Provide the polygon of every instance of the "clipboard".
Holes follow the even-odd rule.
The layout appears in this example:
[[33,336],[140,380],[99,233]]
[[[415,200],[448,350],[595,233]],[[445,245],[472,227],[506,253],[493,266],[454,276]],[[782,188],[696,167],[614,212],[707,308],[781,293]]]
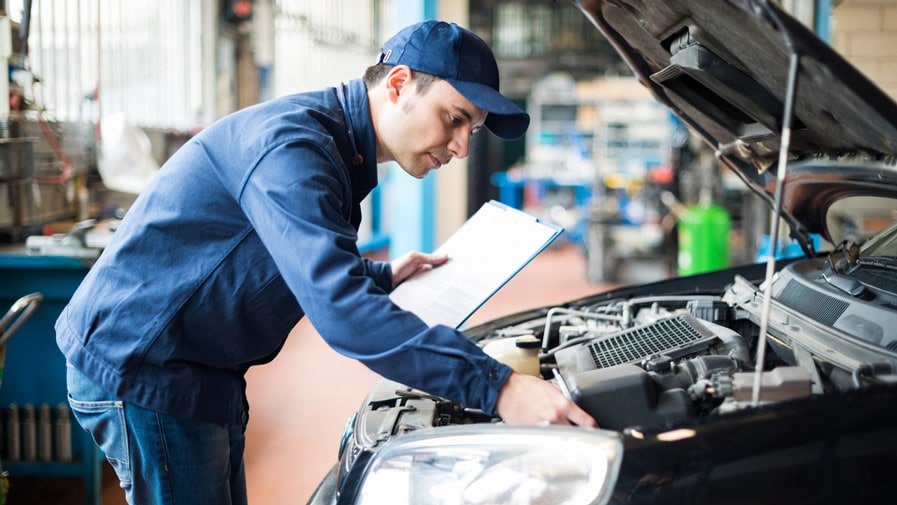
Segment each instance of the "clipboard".
[[544,222],[524,212],[493,200],[486,203],[464,223],[434,253],[449,255],[449,261],[442,265],[416,274],[395,288],[389,296],[396,305],[417,315],[430,326],[443,325],[459,329],[469,317],[563,232],[563,228],[551,223]]

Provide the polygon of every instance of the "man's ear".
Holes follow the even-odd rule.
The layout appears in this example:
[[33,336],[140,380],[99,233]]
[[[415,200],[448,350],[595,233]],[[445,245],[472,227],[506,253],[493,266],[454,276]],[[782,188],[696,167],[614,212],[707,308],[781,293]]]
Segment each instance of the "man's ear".
[[391,69],[385,78],[385,83],[387,94],[390,100],[394,102],[398,100],[400,94],[408,88],[411,83],[413,78],[411,69],[406,65],[397,65]]

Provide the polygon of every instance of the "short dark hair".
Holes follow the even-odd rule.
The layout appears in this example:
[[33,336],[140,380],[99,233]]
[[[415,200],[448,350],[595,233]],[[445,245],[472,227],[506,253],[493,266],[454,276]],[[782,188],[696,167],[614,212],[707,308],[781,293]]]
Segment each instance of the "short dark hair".
[[[367,68],[363,77],[366,86],[370,88],[378,83],[390,72],[394,65],[386,64],[376,64]],[[431,85],[433,83],[442,78],[432,74],[412,70],[412,76],[417,85],[417,93],[422,94],[426,93]]]

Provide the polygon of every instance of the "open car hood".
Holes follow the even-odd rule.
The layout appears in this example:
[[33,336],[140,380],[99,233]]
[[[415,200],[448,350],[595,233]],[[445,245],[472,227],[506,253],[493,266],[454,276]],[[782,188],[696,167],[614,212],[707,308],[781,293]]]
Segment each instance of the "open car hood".
[[[808,233],[818,233],[830,240],[824,216],[829,206],[841,197],[862,195],[893,196],[897,177],[894,156],[897,152],[897,104],[804,25],[767,0],[577,0],[577,4],[605,36],[652,94],[716,150],[717,155],[755,192],[772,204],[777,186],[777,169],[783,138],[788,144],[788,167],[782,194],[782,218],[788,222],[793,236],[808,248]],[[789,97],[789,67],[796,62],[797,69],[792,103]],[[791,110],[790,137],[785,136],[786,110]]]

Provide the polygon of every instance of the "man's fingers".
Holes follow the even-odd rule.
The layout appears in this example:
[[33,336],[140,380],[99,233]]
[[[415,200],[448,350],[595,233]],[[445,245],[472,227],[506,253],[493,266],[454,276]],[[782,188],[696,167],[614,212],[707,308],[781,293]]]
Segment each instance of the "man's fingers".
[[567,415],[571,423],[581,427],[596,428],[598,427],[597,423],[591,416],[574,404],[574,409]]
[[421,253],[421,255],[415,258],[416,262],[422,265],[428,265],[437,266],[442,264],[448,261],[448,255],[444,254],[425,254]]

